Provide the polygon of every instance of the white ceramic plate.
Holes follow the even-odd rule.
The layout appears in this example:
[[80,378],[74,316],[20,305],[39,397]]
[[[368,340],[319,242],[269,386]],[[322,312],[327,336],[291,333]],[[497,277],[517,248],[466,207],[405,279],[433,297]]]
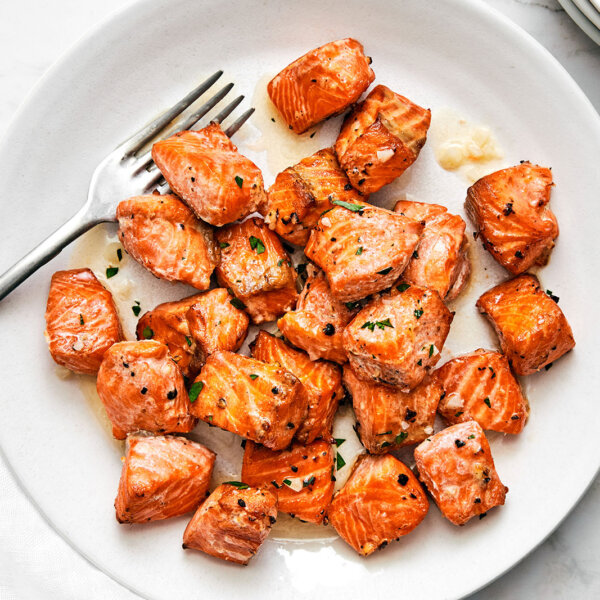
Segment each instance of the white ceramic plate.
[[[133,5],[96,29],[45,76],[16,118],[0,147],[0,179],[3,183],[1,270],[9,265],[77,209],[85,197],[92,168],[116,144],[219,67],[251,98],[258,84],[256,124],[266,133],[261,143],[252,127],[235,141],[263,167],[269,185],[281,163],[331,143],[340,121],[329,121],[310,143],[302,142],[296,150],[276,145],[283,137],[267,132],[262,87],[266,78],[311,47],[343,36],[360,38],[373,60],[378,83],[383,83],[434,110],[447,106],[494,129],[509,165],[526,158],[553,167],[556,183],[552,204],[562,231],[549,265],[540,272],[543,285],[557,294],[574,331],[578,347],[548,370],[525,381],[532,406],[530,422],[519,437],[490,436],[498,471],[510,489],[505,506],[459,529],[444,521],[435,506],[414,533],[365,560],[340,541],[282,541],[270,538],[251,565],[243,569],[179,548],[186,518],[138,527],[117,526],[112,505],[120,472],[121,446],[110,438],[96,403],[83,395],[78,378],[59,380],[43,340],[45,298],[52,271],[88,259],[64,253],[0,304],[2,387],[0,445],[23,487],[55,529],[81,553],[110,576],[145,597],[154,599],[178,597],[271,598],[369,597],[458,598],[482,586],[514,565],[556,527],[585,491],[600,465],[597,350],[599,331],[592,305],[597,295],[598,254],[600,119],[577,86],[553,58],[515,25],[480,3],[447,0],[439,2],[373,0],[369,2],[308,0],[298,3],[147,0]],[[472,250],[476,265],[472,284],[456,307],[457,315],[447,346],[449,355],[496,344],[474,307],[476,296],[506,275],[477,247]],[[404,192],[460,211],[467,183],[436,165],[430,145],[426,145],[416,165],[379,197],[384,203]],[[165,298],[183,294],[181,290],[162,288]],[[259,150],[269,145],[270,158]]]
[[[584,14],[582,6],[586,0],[582,0],[580,3],[576,3],[572,0],[558,0],[567,13],[586,35],[588,35],[595,43],[600,44],[600,28],[598,27]],[[588,7],[585,7],[594,11],[593,7]]]

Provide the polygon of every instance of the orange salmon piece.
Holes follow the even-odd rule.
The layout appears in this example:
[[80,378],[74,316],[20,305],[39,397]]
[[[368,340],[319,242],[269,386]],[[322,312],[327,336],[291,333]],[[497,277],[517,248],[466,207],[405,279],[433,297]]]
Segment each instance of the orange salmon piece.
[[278,510],[304,521],[319,523],[323,521],[325,512],[331,501],[334,489],[333,471],[334,467],[334,452],[330,443],[319,439],[305,446],[295,441],[290,448],[276,452],[250,442],[246,443],[242,469],[242,480],[250,485],[259,487],[266,486],[278,497]]
[[484,248],[488,250],[495,260],[514,275],[522,273],[534,265],[545,265],[548,261],[550,253],[559,234],[559,230],[556,218],[548,206],[553,181],[551,169],[524,162],[519,165],[498,171],[480,179],[468,189],[465,207],[467,214],[475,226],[481,237]]
[[216,122],[200,130],[178,132],[169,138],[155,143],[152,149],[152,157],[173,191],[190,207],[196,216],[206,222],[219,227],[245,217],[256,210],[265,199],[264,184],[260,169],[250,160],[241,154]]
[[490,321],[498,336],[501,348],[516,374],[527,375],[534,373],[553,362],[575,347],[575,342],[570,325],[555,299],[541,289],[537,278],[529,274],[524,274],[500,284],[485,293],[478,299],[476,306]]
[[514,434],[520,433],[528,420],[529,406],[518,382],[511,372],[508,360],[502,353],[479,349],[472,353],[458,357],[447,362],[434,372],[433,377],[443,388],[444,395],[438,407],[438,411],[448,423],[454,424],[472,420],[477,421],[484,430],[491,430]]
[[122,339],[122,332],[116,308],[111,293],[103,287],[89,268],[55,272],[52,276],[45,315],[46,325],[45,336],[51,356],[56,363],[78,373],[96,374],[106,351],[114,344]]
[[374,299],[361,310],[344,330],[344,348],[348,354],[350,365],[356,376],[363,381],[381,383],[399,387],[401,391],[408,392],[421,383],[427,373],[438,361],[454,316],[445,305],[436,291],[413,286],[401,292],[395,289]]
[[271,80],[267,87],[269,96],[290,129],[299,134],[328,117],[341,112],[356,101],[372,82],[375,76],[369,65],[371,60],[365,55],[363,45],[350,37],[328,43],[307,53],[290,64]]
[[113,434],[116,439],[125,439],[127,434],[142,431],[157,433],[189,432],[195,427],[196,419],[188,413],[190,405],[184,382],[183,376],[170,355],[166,345],[153,340],[116,343],[106,352],[98,373],[97,390],[112,424]]
[[305,252],[306,256],[325,271],[332,294],[342,302],[351,302],[390,287],[405,269],[420,239],[423,225],[398,213],[361,203],[346,206],[337,206],[322,216],[311,233]]
[[312,361],[306,353],[292,348],[282,340],[261,329],[251,347],[252,356],[258,360],[269,363],[275,363],[291,373],[298,378],[305,388],[308,399],[308,413],[304,422],[296,434],[296,438],[303,444],[309,444],[319,437],[330,441],[333,421],[340,399],[345,395],[341,382],[341,369],[336,365],[323,361]]
[[341,166],[346,172],[352,185],[362,193],[372,194],[401,175],[417,158],[425,143],[432,113],[382,85],[378,85],[372,90],[364,101],[357,105],[345,119],[335,145],[335,149]]
[[121,523],[139,523],[170,518],[184,514],[196,509],[207,495],[216,456],[214,452],[200,444],[177,436],[152,436],[133,434],[127,437],[127,449],[115,505],[117,521]]
[[361,555],[366,556],[407,534],[419,525],[428,512],[429,504],[425,493],[419,482],[408,467],[390,454],[376,456],[364,454],[356,462],[350,477],[342,489],[336,493],[328,510],[328,520],[340,536]]
[[508,488],[502,484],[495,468],[488,441],[480,425],[473,420],[446,428],[420,444],[415,450],[414,455],[420,478],[434,499],[444,517],[456,525],[463,525],[474,516],[483,515],[492,508],[504,504]]
[[126,250],[133,258],[157,277],[171,281],[178,281],[186,283],[200,290],[209,289],[211,275],[219,260],[219,251],[214,239],[212,228],[204,223],[197,220],[189,208],[173,195],[160,196],[155,195],[133,197],[120,203],[117,208],[117,217],[119,224],[119,237]]
[[298,294],[296,290],[296,272],[292,266],[291,261],[276,234],[267,227],[262,219],[252,218],[241,223],[237,223],[221,229],[217,233],[217,239],[221,248],[221,261],[216,270],[217,278],[221,286],[229,289],[244,306],[254,324],[258,324],[273,320],[294,307]]
[[226,483],[218,486],[196,512],[186,528],[183,537],[183,548],[195,549],[224,560],[245,565],[256,553],[268,535],[272,526],[276,522],[277,508],[277,497],[268,490],[254,488],[238,484],[237,486]]
[[[191,413],[206,422],[262,444],[274,450],[279,450],[287,447],[307,415],[308,401],[305,389],[296,377],[281,367],[230,352],[219,351],[210,355],[191,389],[192,400]],[[193,400],[195,389],[198,398]]]

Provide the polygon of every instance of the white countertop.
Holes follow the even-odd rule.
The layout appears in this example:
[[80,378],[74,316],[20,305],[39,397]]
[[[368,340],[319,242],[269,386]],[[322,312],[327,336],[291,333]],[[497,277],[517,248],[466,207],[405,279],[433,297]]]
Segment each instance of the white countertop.
[[[3,600],[45,599],[50,600],[92,600],[101,599],[132,600],[138,598],[90,565],[54,533],[18,488],[8,469],[0,460],[1,517],[0,526],[0,596]],[[52,0],[21,0],[14,2],[4,0],[0,5],[0,22],[3,26],[0,38],[0,135],[3,133],[21,101],[50,64],[92,26],[111,12],[127,4],[129,0]],[[600,498],[600,479],[597,479],[580,503],[552,536],[515,568],[483,590],[472,596],[472,600],[501,600],[529,598],[590,600],[600,598]],[[596,108],[600,111],[600,49],[578,29],[555,0],[472,0],[486,2],[505,14],[533,36],[554,55],[582,88]],[[59,564],[61,577],[55,578]]]

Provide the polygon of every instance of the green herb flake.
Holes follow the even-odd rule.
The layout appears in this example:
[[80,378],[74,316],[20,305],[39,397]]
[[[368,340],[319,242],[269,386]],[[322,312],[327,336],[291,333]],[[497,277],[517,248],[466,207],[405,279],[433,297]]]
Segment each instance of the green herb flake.
[[361,305],[359,301],[354,301],[352,302],[346,302],[345,305],[348,310],[353,310]]
[[353,212],[357,212],[361,211],[365,209],[365,206],[344,201],[338,200],[337,199],[332,201],[330,203],[340,206],[349,210]]
[[153,330],[148,326],[146,326],[143,330],[143,335],[144,339],[152,339],[154,334]]
[[250,236],[249,240],[251,248],[256,251],[256,253],[260,255],[261,254],[265,252],[265,248],[264,244],[262,240],[254,236]]
[[286,485],[291,486],[291,480],[286,478],[287,479],[284,479],[282,483]]
[[227,242],[220,242],[219,245],[221,249],[224,249],[230,246],[231,245]]
[[249,376],[251,380],[254,380],[258,378],[258,375],[256,374],[250,374]]
[[79,314],[79,321],[80,325],[84,325],[84,320],[82,314]]
[[423,309],[415,309],[414,311],[414,315],[418,321],[419,318],[420,319],[424,312]]
[[245,483],[237,481],[226,481],[228,482],[224,482],[224,484],[235,486],[237,488],[241,490],[250,488],[249,487],[249,485]]
[[339,452],[337,453],[336,462],[336,470],[338,470],[338,471],[346,465],[346,461],[343,458]]
[[335,438],[335,443],[337,447],[339,447],[347,440],[345,439],[339,438]]
[[468,439],[473,439],[476,437],[474,436],[476,435],[472,434],[468,436]]
[[379,329],[383,330],[386,328],[384,327],[394,328],[394,327],[391,323],[389,318],[380,321],[376,321],[375,324]]
[[431,343],[429,350],[429,357],[432,357],[433,355],[435,346],[432,344]]
[[403,292],[410,288],[410,284],[404,283],[402,283],[397,286],[396,285],[396,289],[400,292]]
[[489,397],[487,397],[484,399],[484,403],[490,408],[491,408],[491,403]]
[[384,275],[388,274],[392,269],[392,267],[389,267],[377,272],[377,274]]
[[119,269],[116,267],[108,267],[106,270],[106,275],[107,279],[109,279],[113,277],[118,273]]
[[375,323],[368,321],[362,324],[361,329],[367,328],[368,329],[371,331],[374,331],[375,325]]
[[131,306],[133,314],[137,317],[139,315],[141,311],[141,307],[138,305],[133,305],[132,308]]
[[417,365],[422,366],[422,359],[419,359],[419,361],[417,361]]
[[463,413],[463,411],[459,411],[457,412],[456,412],[454,416],[456,417],[460,417]]
[[308,479],[303,481],[303,487],[311,486],[315,483],[316,479],[317,478],[313,475]]
[[246,308],[246,306],[242,301],[237,298],[233,297],[235,298],[230,299],[230,304],[236,308],[242,310]]
[[190,388],[189,393],[189,399],[192,403],[196,401],[198,397],[204,386],[204,383],[201,381],[196,381],[198,382],[194,382]]
[[118,248],[116,252],[118,260],[121,261],[122,259],[122,252],[121,248]]
[[363,248],[361,245],[356,251],[355,255],[361,255],[363,252]]
[[235,177],[235,181],[239,188],[241,189],[243,185],[243,178],[240,177],[236,175]]
[[408,433],[406,432],[401,432],[396,436],[395,441],[396,444],[400,444],[403,441],[408,437]]
[[284,259],[279,259],[277,263],[277,266],[280,267],[283,265]]
[[190,337],[189,336],[185,336],[186,342],[189,347],[193,346],[192,345],[192,341]]

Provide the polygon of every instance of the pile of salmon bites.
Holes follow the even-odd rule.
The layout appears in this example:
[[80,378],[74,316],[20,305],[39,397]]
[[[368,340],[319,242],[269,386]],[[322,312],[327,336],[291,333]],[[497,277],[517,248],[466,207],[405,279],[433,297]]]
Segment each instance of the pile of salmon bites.
[[[572,331],[557,302],[526,269],[547,262],[559,229],[548,205],[552,181],[551,170],[525,162],[483,177],[467,190],[466,210],[484,247],[513,277],[481,295],[476,305],[496,329],[501,351],[476,349],[435,369],[454,317],[447,304],[460,294],[471,272],[464,220],[440,205],[399,200],[392,211],[369,204],[369,196],[397,178],[418,158],[430,125],[430,112],[381,84],[356,104],[375,77],[361,43],[346,38],[325,45],[295,60],[268,84],[268,93],[288,127],[298,134],[351,106],[333,147],[323,149],[281,172],[267,191],[258,167],[241,154],[215,122],[200,131],[184,131],[154,145],[152,156],[174,193],[128,198],[118,206],[119,237],[127,253],[159,278],[186,283],[200,290],[197,295],[160,305],[138,319],[137,341],[124,341],[113,298],[88,268],[58,272],[52,278],[46,316],[48,345],[55,361],[76,372],[97,374],[97,389],[117,438],[128,441],[115,506],[120,523],[140,523],[195,512],[183,535],[184,546],[245,565],[258,550],[280,511],[312,523],[328,523],[362,556],[412,531],[427,515],[430,495],[448,520],[459,526],[503,503],[508,489],[499,478],[484,430],[519,434],[528,419],[528,403],[516,377],[538,372],[574,347]],[[199,420],[241,436],[245,447],[240,479],[209,489],[216,454],[182,435],[192,431]],[[344,486],[335,494],[336,450],[331,428],[339,404],[346,394],[351,398],[363,451]],[[251,357],[238,353],[251,325],[276,321],[282,336],[260,331],[250,346]],[[292,267],[289,243],[302,247],[310,263],[302,269]],[[389,452],[414,445],[414,470]],[[436,413],[449,426],[434,434]],[[219,285],[209,290],[213,272]]]

